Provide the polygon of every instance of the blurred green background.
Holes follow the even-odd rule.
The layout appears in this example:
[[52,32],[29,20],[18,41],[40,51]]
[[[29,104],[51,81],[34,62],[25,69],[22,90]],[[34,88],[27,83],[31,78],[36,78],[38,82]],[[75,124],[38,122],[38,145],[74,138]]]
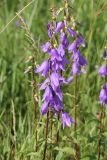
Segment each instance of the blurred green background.
[[[0,160],[5,160],[9,159],[12,160],[12,143],[13,139],[12,130],[13,109],[15,108],[16,125],[16,153],[17,159],[35,159],[36,155],[38,158],[36,159],[40,160],[40,153],[38,153],[38,157],[35,153],[34,148],[35,131],[34,124],[34,110],[32,96],[31,77],[31,73],[25,74],[24,72],[30,64],[26,64],[26,58],[33,54],[26,37],[25,32],[21,27],[16,26],[16,22],[19,20],[16,17],[8,26],[4,31],[0,33]],[[98,100],[98,96],[101,85],[101,80],[98,76],[97,71],[102,62],[102,53],[106,42],[107,28],[107,0],[69,0],[69,4],[73,9],[70,10],[71,14],[76,16],[78,20],[82,23],[80,30],[84,36],[86,40],[87,44],[87,48],[81,52],[85,55],[88,61],[87,74],[80,76],[78,84],[79,102],[78,116],[80,120],[81,128],[81,132],[84,139],[80,136],[79,142],[83,142],[80,147],[84,146],[82,157],[90,153],[90,157],[84,158],[80,158],[86,160],[96,160],[96,141],[95,133],[97,133],[96,128],[96,114],[100,107]],[[35,44],[38,49],[35,54],[35,60],[38,65],[45,57],[41,52],[39,48],[40,44],[48,40],[47,32],[46,27],[47,23],[50,18],[50,13],[49,9],[54,5],[58,8],[63,6],[63,0],[36,0],[22,12],[21,15],[24,19],[29,27],[30,30],[34,37],[36,43]],[[19,11],[31,1],[28,0],[0,0],[0,32],[6,25],[16,14]],[[70,111],[70,113],[73,117],[72,110],[72,100],[73,88],[71,83],[70,87],[64,87],[64,91],[65,97],[64,99],[65,109]],[[39,109],[41,101],[40,94],[38,90],[37,90],[39,97],[38,114],[39,118]],[[37,76],[37,83],[41,82],[39,76]],[[85,125],[82,124],[81,119],[85,119]],[[38,132],[43,132],[43,125]],[[66,159],[63,155],[61,160]],[[95,148],[93,151],[91,147]],[[64,131],[67,132],[68,128]],[[84,128],[84,133],[82,132]]]

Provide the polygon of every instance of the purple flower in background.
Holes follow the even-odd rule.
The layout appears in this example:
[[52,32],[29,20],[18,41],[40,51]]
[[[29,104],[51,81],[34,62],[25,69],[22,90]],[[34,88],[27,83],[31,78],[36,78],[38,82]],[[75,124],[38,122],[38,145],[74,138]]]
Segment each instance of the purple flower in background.
[[107,105],[107,84],[105,84],[101,90],[100,93],[99,98],[101,103]]
[[60,38],[60,42],[63,46],[64,49],[68,47],[69,43],[69,41],[67,35],[63,32],[62,31]]
[[71,118],[67,112],[62,112],[61,115],[61,119],[63,127],[63,130],[66,126],[71,127],[71,124],[74,123],[73,119]]
[[49,65],[49,61],[47,60],[45,60],[39,67],[35,69],[35,73],[40,73],[42,76],[47,77],[48,75],[49,69],[50,69]]
[[98,72],[101,77],[103,77],[107,76],[107,66],[106,65],[102,65]]
[[21,26],[21,22],[22,23],[19,19],[18,21],[17,19],[16,24],[17,27]]
[[60,33],[58,32],[62,31],[60,30],[64,28],[64,22],[58,22],[55,30],[56,33]]

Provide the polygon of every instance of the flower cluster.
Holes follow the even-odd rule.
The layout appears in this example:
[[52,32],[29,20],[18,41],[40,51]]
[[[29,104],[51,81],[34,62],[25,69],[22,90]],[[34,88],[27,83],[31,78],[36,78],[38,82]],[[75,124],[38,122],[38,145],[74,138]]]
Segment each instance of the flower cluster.
[[[79,75],[83,72],[82,67],[86,66],[87,62],[85,58],[81,55],[80,50],[80,46],[85,47],[85,41],[82,35],[75,29],[76,23],[74,20],[72,21],[63,21],[51,23],[51,22],[48,23],[47,28],[49,39],[49,41],[42,45],[41,48],[43,52],[48,54],[49,55],[49,59],[44,61],[42,64],[35,69],[35,72],[40,74],[47,79],[40,85],[40,89],[45,91],[44,92],[43,99],[42,98],[43,105],[42,103],[41,111],[42,115],[44,115],[48,112],[49,108],[56,114],[60,114],[61,119],[63,126],[63,127],[68,126],[70,127],[73,120],[69,115],[69,114],[64,111],[63,100],[63,94],[61,88],[62,84],[69,84],[73,79],[76,74]],[[64,72],[66,69],[66,65],[69,65],[72,64],[71,75],[67,80],[62,76],[62,71]],[[70,60],[67,60],[66,56],[70,53],[72,53]],[[70,39],[72,39],[72,43],[70,43]]]
[[[105,59],[105,64],[103,64],[100,68],[98,72],[100,76],[104,78],[105,81],[107,78],[107,49],[106,47],[103,54],[103,58]],[[106,81],[102,88],[100,92],[99,98],[100,102],[104,105],[107,105],[107,84]]]

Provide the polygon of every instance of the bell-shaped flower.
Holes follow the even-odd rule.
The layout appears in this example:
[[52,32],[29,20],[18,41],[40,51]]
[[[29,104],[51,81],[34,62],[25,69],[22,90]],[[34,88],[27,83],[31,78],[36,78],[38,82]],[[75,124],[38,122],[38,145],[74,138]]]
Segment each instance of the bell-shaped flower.
[[48,22],[47,28],[48,32],[49,39],[50,37],[52,40],[53,36],[52,30],[52,26],[51,22]]
[[51,44],[50,42],[46,42],[45,44],[41,45],[41,48],[44,53],[49,52]]
[[69,43],[69,41],[67,35],[63,32],[62,31],[60,38],[60,42],[63,46],[64,49],[68,47]]
[[71,71],[73,76],[77,74],[78,75],[80,75],[81,71],[81,68],[79,64],[77,64],[79,63],[75,61],[72,65],[72,71]]
[[80,34],[79,33],[77,40],[76,39],[77,45],[77,47],[83,46],[81,47],[86,47],[86,44],[84,39],[82,35]]
[[55,30],[56,33],[60,33],[58,32],[62,31],[60,30],[64,28],[64,22],[58,22]]
[[55,92],[57,88],[60,87],[60,83],[59,79],[60,75],[58,73],[54,72],[50,75],[51,86]]
[[45,60],[40,66],[35,69],[35,73],[40,73],[42,76],[47,77],[50,67],[49,68],[50,64],[49,66],[49,61],[47,60]]
[[44,101],[44,102],[41,107],[41,114],[44,115],[48,112],[48,102]]
[[77,40],[73,41],[73,43],[68,46],[68,51],[69,53],[73,52],[77,50],[77,45],[76,41]]
[[[101,89],[99,97],[101,103],[107,105],[107,89],[104,85],[103,89]],[[106,84],[106,86],[107,86],[107,85]]]
[[59,111],[63,110],[63,104],[61,100],[60,100],[58,96],[55,95],[53,99],[50,103],[50,107],[54,109],[56,112],[61,112]]
[[43,96],[43,101],[45,101],[50,102],[52,99],[53,98],[52,89],[50,86],[47,86],[45,90],[45,92]]
[[74,123],[73,119],[71,118],[67,112],[62,112],[61,115],[61,119],[63,127],[63,130],[66,126],[71,127],[71,124]]
[[65,56],[65,52],[64,48],[62,44],[59,45],[57,51],[58,49],[58,53],[61,57]]
[[52,49],[48,52],[50,55],[52,60],[53,59],[57,59],[59,61],[63,60],[62,59],[59,55],[57,49],[54,48]]
[[67,27],[68,31],[72,37],[75,37],[76,35],[76,31],[75,31],[69,27],[68,28]]
[[79,65],[83,66],[87,65],[87,62],[85,58],[81,55],[79,50],[75,52],[74,52],[71,58],[71,60],[74,60],[79,63]]
[[56,89],[58,90],[55,91],[55,93],[62,102],[63,95],[61,90],[60,87]]
[[40,85],[40,90],[44,90],[46,88],[50,81],[49,78],[45,78],[47,79],[41,84]]
[[98,72],[101,77],[103,77],[107,76],[107,67],[104,63],[99,70]]

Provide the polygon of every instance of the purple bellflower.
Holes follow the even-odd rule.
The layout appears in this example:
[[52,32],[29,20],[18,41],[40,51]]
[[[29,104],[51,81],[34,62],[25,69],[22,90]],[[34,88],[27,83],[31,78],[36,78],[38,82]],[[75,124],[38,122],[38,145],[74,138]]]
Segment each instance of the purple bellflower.
[[[87,62],[85,58],[81,55],[80,50],[79,50],[81,46],[85,48],[85,41],[82,35],[75,30],[71,28],[74,28],[68,24],[67,25],[68,22],[61,21],[59,22],[55,22],[53,27],[53,23],[49,22],[47,26],[47,30],[49,38],[49,41],[42,45],[41,48],[43,52],[48,54],[50,60],[46,60],[40,65],[35,69],[35,73],[39,73],[41,75],[46,78],[42,83],[40,86],[40,90],[43,90],[44,92],[42,100],[41,113],[43,115],[47,114],[50,108],[53,113],[58,114],[60,114],[61,119],[63,127],[63,130],[66,126],[70,127],[72,123],[74,123],[73,119],[69,116],[69,114],[64,111],[63,98],[63,93],[61,87],[64,84],[69,85],[67,84],[71,83],[75,75],[75,74],[80,75],[82,67],[86,66]],[[67,79],[64,78],[61,73],[65,71],[66,69],[66,65],[72,63],[67,60],[67,55],[68,53],[72,53],[72,55],[70,61],[72,61],[73,62],[72,67],[72,75]],[[60,38],[57,42],[57,38],[55,37],[54,36],[53,31],[57,37],[58,33]],[[71,45],[70,41],[69,36],[71,38],[72,36],[73,40]]]
[[[103,84],[103,87],[100,92],[99,97],[100,103],[104,105],[105,106],[107,106],[107,83],[105,82],[105,84]],[[104,64],[99,68],[98,73],[102,78],[103,76],[106,81],[107,75],[107,66],[106,61],[107,63],[106,54],[106,50],[104,50],[103,57],[105,61],[105,64]]]
[[103,77],[107,76],[107,67],[104,63],[99,70],[98,72],[101,77]]
[[105,84],[101,90],[100,93],[99,98],[101,103],[105,105],[107,105],[107,84]]
[[49,62],[50,61],[46,60],[36,69],[35,68],[35,73],[40,73],[42,76],[47,77],[49,70]]
[[65,112],[62,112],[61,116],[63,128],[63,130],[66,126],[71,127],[71,124],[75,122],[73,120],[69,115],[69,114]]

